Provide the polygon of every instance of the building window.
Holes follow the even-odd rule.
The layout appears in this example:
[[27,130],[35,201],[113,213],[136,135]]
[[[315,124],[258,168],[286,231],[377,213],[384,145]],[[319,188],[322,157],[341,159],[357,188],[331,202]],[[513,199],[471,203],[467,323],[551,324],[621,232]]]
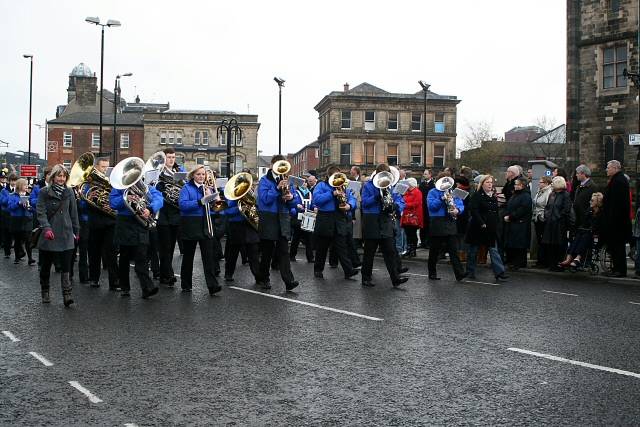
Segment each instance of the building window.
[[388,145],[387,148],[387,161],[388,165],[391,165],[396,166],[398,163],[398,145]]
[[605,159],[605,167],[608,162],[612,160],[618,160],[624,166],[624,139],[619,135],[609,135],[604,137]]
[[435,113],[434,130],[435,133],[444,133],[445,131],[444,114],[443,112]]
[[205,157],[197,157],[196,160],[196,164],[199,165],[204,165],[205,163]]
[[373,111],[365,111],[365,120],[364,125],[365,131],[371,131],[375,130],[375,112]]
[[315,158],[318,159],[319,157],[319,149],[315,149]]
[[397,131],[398,129],[398,113],[396,112],[389,112],[388,114],[388,118],[387,129],[391,131]]
[[445,146],[443,145],[435,145],[434,148],[434,153],[433,166],[443,168],[445,164]]
[[98,133],[92,133],[92,137],[91,148],[100,148],[100,138]]
[[422,146],[418,145],[411,145],[411,150],[410,154],[411,158],[411,163],[414,164],[419,165],[423,164],[422,159]]
[[412,112],[411,126],[411,130],[415,132],[423,130],[422,129],[422,113]]
[[201,136],[200,131],[195,131],[194,136],[194,145],[200,145],[201,141]]
[[620,7],[620,0],[610,0],[609,3],[609,8],[610,12],[612,12],[616,13],[619,11]]
[[364,143],[365,160],[365,164],[370,165],[376,164],[375,163],[375,143]]
[[123,149],[128,149],[130,144],[129,134],[128,133],[124,133],[120,135],[120,148]]
[[342,111],[341,114],[341,129],[351,129],[351,111]]
[[72,161],[70,160],[64,160],[62,163],[65,168],[69,172],[72,166]]
[[181,131],[176,131],[176,139],[175,144],[178,145],[182,145],[183,143],[183,132]]
[[208,145],[209,143],[209,132],[205,130],[203,131],[195,131],[194,145]]
[[64,132],[63,135],[63,147],[72,147],[72,133],[70,132]]
[[[242,138],[241,134],[240,136],[234,131],[231,136],[231,137],[234,142],[232,146],[235,144],[235,146],[242,146],[243,144]],[[222,146],[226,146],[227,144],[227,135],[226,131],[222,131],[219,135],[219,145]]]
[[627,86],[627,80],[623,75],[623,71],[627,66],[627,47],[626,45],[620,46],[605,48],[603,52],[603,88],[606,89],[618,87],[623,87]]
[[349,143],[345,144],[341,144],[340,147],[340,164],[343,165],[350,165],[351,163],[351,145],[352,144]]
[[241,172],[244,166],[244,160],[240,156],[236,156],[235,163],[235,167],[234,172],[236,173]]
[[167,143],[170,145],[173,145],[175,142],[175,132],[173,131],[168,131],[168,139]]
[[160,136],[160,144],[162,145],[166,145],[167,143],[167,135],[166,131],[161,131]]

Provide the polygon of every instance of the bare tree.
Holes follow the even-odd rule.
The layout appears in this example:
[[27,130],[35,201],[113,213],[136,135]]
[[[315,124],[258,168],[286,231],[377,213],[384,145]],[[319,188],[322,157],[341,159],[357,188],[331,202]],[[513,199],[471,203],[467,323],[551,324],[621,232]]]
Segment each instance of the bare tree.
[[492,123],[485,121],[479,121],[475,122],[465,122],[466,130],[463,138],[464,142],[463,150],[468,150],[481,147],[483,142],[490,141],[497,137],[493,129]]
[[467,166],[482,172],[490,172],[500,163],[504,150],[504,142],[497,141],[497,137],[493,129],[493,125],[486,121],[479,121],[477,122],[466,122],[466,130],[463,139],[463,150],[465,151],[463,163]]
[[546,115],[542,115],[535,119],[535,125],[540,128],[542,132],[540,137],[536,139],[534,144],[530,144],[534,157],[543,157],[554,162],[563,161],[565,158],[566,143],[565,145],[566,138],[564,133],[564,129],[558,129],[557,123],[555,119]]

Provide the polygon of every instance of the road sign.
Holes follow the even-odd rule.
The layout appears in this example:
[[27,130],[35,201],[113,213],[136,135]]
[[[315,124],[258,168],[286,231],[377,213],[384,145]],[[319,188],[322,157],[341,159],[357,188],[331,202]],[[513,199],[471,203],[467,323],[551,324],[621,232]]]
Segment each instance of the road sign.
[[56,141],[48,141],[47,146],[47,151],[50,152],[57,152],[58,150],[58,142]]
[[20,165],[20,176],[23,177],[37,177],[38,175],[38,165]]
[[636,146],[640,145],[640,134],[629,134],[629,145],[634,146]]

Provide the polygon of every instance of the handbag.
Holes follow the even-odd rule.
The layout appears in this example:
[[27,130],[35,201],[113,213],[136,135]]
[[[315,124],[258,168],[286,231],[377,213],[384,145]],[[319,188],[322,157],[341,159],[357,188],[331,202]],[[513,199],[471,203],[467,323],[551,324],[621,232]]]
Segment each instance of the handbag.
[[418,216],[414,213],[407,213],[402,215],[401,220],[401,226],[405,226],[418,227],[419,225]]

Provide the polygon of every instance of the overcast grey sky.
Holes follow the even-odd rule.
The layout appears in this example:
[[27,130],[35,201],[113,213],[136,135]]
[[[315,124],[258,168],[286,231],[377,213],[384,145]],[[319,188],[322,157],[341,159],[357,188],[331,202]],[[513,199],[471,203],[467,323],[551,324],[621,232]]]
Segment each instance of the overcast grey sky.
[[[228,110],[258,114],[261,125],[258,138],[259,149],[267,155],[277,151],[278,95],[274,75],[286,79],[283,95],[283,151],[294,152],[318,136],[318,120],[314,107],[329,91],[340,90],[346,81],[353,87],[365,81],[391,92],[410,93],[419,91],[418,79],[427,81],[435,93],[457,96],[461,101],[458,111],[458,142],[460,146],[467,122],[490,121],[499,137],[512,126],[532,124],[541,114],[554,118],[558,124],[565,122],[566,42],[566,2],[561,0],[493,0],[351,1],[325,0],[321,2],[238,0],[226,2],[184,0],[178,1],[0,0],[0,14],[2,71],[0,139],[10,143],[9,151],[27,150],[28,120],[29,64],[22,54],[34,54],[33,123],[42,123],[55,117],[55,106],[65,103],[69,72],[82,61],[98,74],[100,67],[100,29],[83,21],[89,15],[120,20],[123,27],[105,30],[105,89],[113,90],[115,75],[131,71],[135,76],[122,80],[123,97],[132,102],[137,92],[145,102],[170,102],[172,108]],[[33,127],[33,151],[44,153],[44,132]]]

